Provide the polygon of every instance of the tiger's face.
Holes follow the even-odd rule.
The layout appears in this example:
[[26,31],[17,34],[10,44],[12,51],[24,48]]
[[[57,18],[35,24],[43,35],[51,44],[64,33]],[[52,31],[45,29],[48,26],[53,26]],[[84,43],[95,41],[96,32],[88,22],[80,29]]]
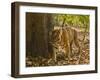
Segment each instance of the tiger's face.
[[56,43],[59,41],[60,41],[60,30],[56,29],[58,30],[53,30],[51,35],[50,36],[50,41],[53,43],[57,42]]

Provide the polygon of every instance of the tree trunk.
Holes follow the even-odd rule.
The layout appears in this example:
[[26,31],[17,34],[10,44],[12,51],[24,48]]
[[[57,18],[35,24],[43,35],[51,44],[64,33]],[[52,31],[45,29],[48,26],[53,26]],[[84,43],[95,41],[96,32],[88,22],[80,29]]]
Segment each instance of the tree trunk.
[[37,13],[26,13],[26,51],[27,55],[29,55],[33,57],[37,56],[41,56],[46,57],[48,56],[48,26],[47,28],[48,23],[47,14]]

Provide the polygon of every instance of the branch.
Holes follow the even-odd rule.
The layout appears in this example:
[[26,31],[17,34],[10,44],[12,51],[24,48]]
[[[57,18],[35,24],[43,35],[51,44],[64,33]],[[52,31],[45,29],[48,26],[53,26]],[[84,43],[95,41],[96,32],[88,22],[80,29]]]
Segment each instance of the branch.
[[66,20],[66,18],[64,18],[62,25],[63,28]]

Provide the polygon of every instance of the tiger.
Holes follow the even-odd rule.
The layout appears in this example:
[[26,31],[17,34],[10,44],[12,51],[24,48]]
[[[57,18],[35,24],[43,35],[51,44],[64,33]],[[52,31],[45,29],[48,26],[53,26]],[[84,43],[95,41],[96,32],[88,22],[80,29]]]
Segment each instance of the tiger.
[[67,56],[68,60],[69,60],[71,56],[72,52],[72,48],[73,42],[78,49],[78,52],[76,53],[80,53],[80,47],[78,39],[77,32],[75,29],[68,27],[58,27],[60,28],[56,27],[52,30],[50,37],[50,39],[49,43],[51,44],[53,51],[53,58],[56,63],[57,59],[57,55],[63,55],[65,59]]

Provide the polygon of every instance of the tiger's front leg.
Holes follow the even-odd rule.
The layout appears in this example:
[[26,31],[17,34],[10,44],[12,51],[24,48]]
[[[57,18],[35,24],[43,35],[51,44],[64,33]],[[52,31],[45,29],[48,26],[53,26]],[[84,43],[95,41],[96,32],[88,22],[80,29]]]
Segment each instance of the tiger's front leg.
[[55,48],[53,48],[53,59],[56,63],[57,59],[57,49]]
[[68,44],[68,54],[67,52],[68,56],[68,63],[69,63],[71,55],[71,47],[69,41]]

